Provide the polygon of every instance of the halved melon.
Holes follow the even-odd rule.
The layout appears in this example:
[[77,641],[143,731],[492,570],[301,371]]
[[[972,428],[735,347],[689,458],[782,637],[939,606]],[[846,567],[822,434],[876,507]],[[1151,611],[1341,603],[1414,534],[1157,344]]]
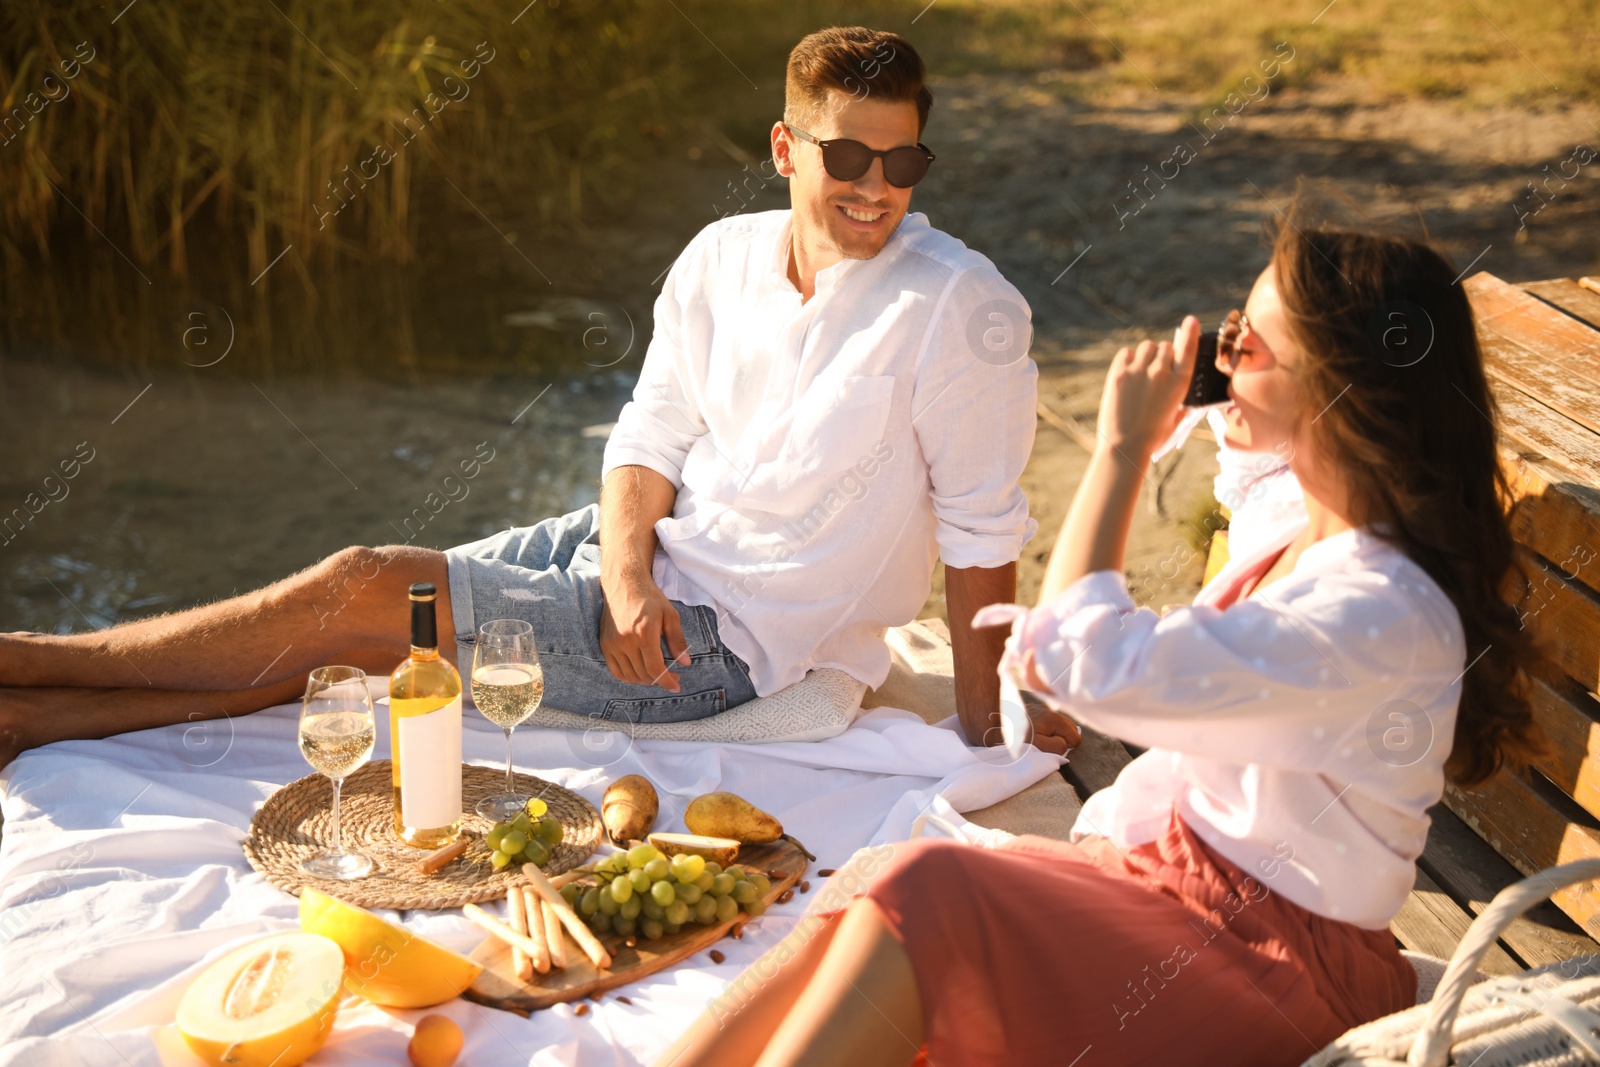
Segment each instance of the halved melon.
[[308,887],[301,890],[299,911],[302,931],[327,936],[343,950],[346,984],[352,991],[374,1003],[396,1008],[416,1008],[437,1005],[461,995],[481,974],[482,966],[424,937],[387,922],[365,910]]
[[177,1026],[190,1050],[213,1067],[295,1067],[321,1048],[331,1029],[337,1012],[345,961],[339,946],[325,937],[304,933],[286,933],[255,941],[218,960],[193,981],[180,1002],[176,1015]]
[[700,856],[709,862],[716,862],[725,867],[733,863],[740,849],[740,843],[736,839],[677,833],[658,832],[648,835],[648,843],[667,856],[690,854]]

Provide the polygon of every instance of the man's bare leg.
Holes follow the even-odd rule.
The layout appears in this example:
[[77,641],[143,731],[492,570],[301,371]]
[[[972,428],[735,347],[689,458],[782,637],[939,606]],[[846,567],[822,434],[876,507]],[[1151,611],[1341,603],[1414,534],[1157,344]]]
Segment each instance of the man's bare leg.
[[[4,767],[22,751],[55,741],[102,738],[115,734],[175,724],[227,718],[298,700],[303,694],[306,680],[300,674],[276,682],[245,689],[213,691],[188,689],[39,687],[0,688],[0,769]],[[358,667],[377,679],[385,677],[408,652],[406,637],[382,646],[330,652],[326,662]],[[440,653],[453,662],[455,658],[453,643],[447,641]]]
[[0,768],[24,750],[56,741],[107,737],[114,734],[186,722],[194,722],[236,716],[297,699],[305,689],[302,679],[293,678],[251,690],[225,691],[34,687],[0,690]]
[[65,635],[0,634],[0,686],[139,688],[236,692],[300,677],[313,667],[332,662],[331,654],[357,647],[394,649],[391,665],[404,655],[409,635],[408,586],[417,581],[431,581],[438,587],[438,630],[448,648],[453,632],[445,557],[440,551],[409,546],[345,549],[298,573],[255,592],[184,611],[83,634]]

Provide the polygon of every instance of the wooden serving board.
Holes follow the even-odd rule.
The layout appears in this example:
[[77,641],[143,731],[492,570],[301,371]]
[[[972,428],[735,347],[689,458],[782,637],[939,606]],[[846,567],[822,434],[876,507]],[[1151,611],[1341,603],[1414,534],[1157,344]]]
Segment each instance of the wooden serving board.
[[[613,968],[601,972],[568,935],[564,933],[568,965],[541,975],[536,972],[527,984],[516,978],[511,947],[492,935],[471,953],[471,959],[485,968],[477,981],[462,994],[470,1001],[524,1015],[560,1003],[576,1000],[642,979],[713,945],[751,917],[742,913],[734,920],[705,926],[689,923],[677,932],[649,942],[638,937],[636,947],[628,947],[615,932],[597,935],[613,958]],[[772,844],[743,846],[735,863],[768,874],[773,885],[764,899],[769,905],[801,879],[807,865],[804,855],[790,842],[781,840]]]

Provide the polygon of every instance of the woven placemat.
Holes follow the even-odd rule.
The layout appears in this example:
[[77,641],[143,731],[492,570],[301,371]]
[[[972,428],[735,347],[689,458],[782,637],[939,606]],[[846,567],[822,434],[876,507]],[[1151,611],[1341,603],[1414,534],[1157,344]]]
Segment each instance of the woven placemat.
[[[348,902],[367,907],[401,909],[443,909],[503,897],[521,872],[493,870],[484,836],[493,823],[472,811],[480,799],[504,791],[504,769],[463,765],[463,831],[473,839],[466,852],[433,875],[421,875],[415,868],[427,851],[409,847],[395,837],[391,762],[386,760],[369,763],[345,779],[340,802],[344,847],[368,855],[375,864],[372,874],[349,882],[311,877],[299,867],[304,858],[331,846],[332,781],[317,773],[278,789],[255,814],[243,848],[249,863],[275,885],[296,896],[308,885]],[[550,814],[562,822],[565,837],[542,870],[551,876],[579,865],[593,853],[601,841],[602,823],[594,806],[573,791],[528,774],[515,774],[517,792],[544,798]]]

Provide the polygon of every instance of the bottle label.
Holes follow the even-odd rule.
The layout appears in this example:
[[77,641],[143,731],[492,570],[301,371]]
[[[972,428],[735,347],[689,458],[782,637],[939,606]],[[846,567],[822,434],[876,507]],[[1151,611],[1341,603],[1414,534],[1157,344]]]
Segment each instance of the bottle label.
[[458,695],[450,704],[429,713],[399,719],[399,754],[401,789],[401,819],[407,828],[430,829],[452,825],[462,816],[462,698]]

